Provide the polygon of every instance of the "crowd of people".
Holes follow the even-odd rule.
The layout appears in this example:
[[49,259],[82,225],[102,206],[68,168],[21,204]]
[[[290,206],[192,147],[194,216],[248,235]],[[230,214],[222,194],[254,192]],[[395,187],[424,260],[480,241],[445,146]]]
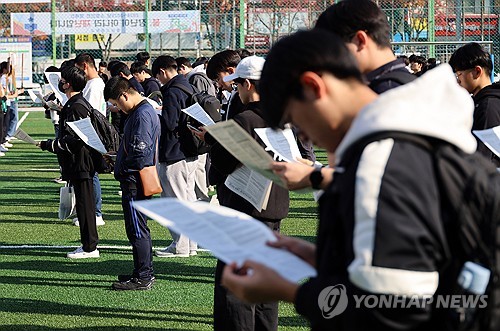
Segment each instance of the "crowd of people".
[[[445,225],[450,221],[441,191],[442,182],[432,152],[410,139],[388,134],[396,132],[441,141],[466,154],[481,153],[494,168],[500,165],[498,157],[472,134],[471,130],[492,128],[500,124],[500,85],[490,81],[493,66],[490,55],[475,42],[456,49],[448,64],[437,66],[435,58],[426,60],[420,56],[396,57],[392,51],[387,17],[374,2],[367,0],[345,0],[329,7],[318,19],[313,29],[295,33],[278,41],[265,58],[249,54],[246,50],[225,50],[209,58],[200,58],[191,63],[188,58],[160,55],[152,61],[147,52],[140,52],[131,66],[115,59],[97,66],[93,57],[87,52],[46,71],[61,71],[58,89],[68,98],[53,117],[55,138],[40,142],[40,148],[57,154],[62,178],[75,188],[77,217],[73,223],[80,227],[81,247],[67,254],[68,258],[99,258],[97,225],[103,225],[101,191],[95,157],[91,149],[68,129],[67,122],[89,117],[93,108],[110,120],[120,137],[120,148],[105,155],[106,161],[114,167],[114,177],[120,184],[126,234],[133,249],[133,267],[130,273],[119,275],[111,287],[116,290],[147,290],[154,286],[153,254],[160,258],[187,258],[197,255],[198,244],[181,233],[169,231],[173,241],[166,248],[153,252],[147,218],[132,207],[132,202],[152,198],[144,193],[140,170],[156,164],[163,197],[174,197],[186,201],[209,200],[208,186],[215,186],[219,204],[248,214],[276,232],[277,240],[269,245],[288,250],[317,269],[317,275],[301,284],[293,284],[263,264],[247,261],[241,266],[217,261],[214,291],[214,330],[278,330],[278,301],[293,302],[298,313],[306,317],[314,330],[449,330],[454,321],[445,311],[437,309],[359,309],[351,299],[342,315],[325,319],[325,308],[317,305],[324,288],[342,283],[350,295],[387,295],[408,302],[412,296],[432,296],[454,287],[460,267],[449,255],[449,238]],[[271,166],[284,185],[271,184],[269,207],[261,211],[225,185],[226,179],[243,165],[199,124],[195,126],[182,110],[191,105],[193,96],[201,93],[217,99],[220,104],[220,121],[233,120],[265,148],[254,128],[292,126],[304,161],[297,163],[274,162]],[[279,234],[281,222],[289,213],[289,191],[306,188],[324,191],[319,201],[319,229],[315,244]],[[16,90],[9,89],[8,67],[2,63],[0,95],[10,112],[2,153],[7,149],[17,117]],[[321,167],[316,165],[312,142],[327,151],[329,164]],[[202,143],[209,151],[192,151],[193,140]],[[500,317],[496,311],[488,315],[490,325],[495,325]]]

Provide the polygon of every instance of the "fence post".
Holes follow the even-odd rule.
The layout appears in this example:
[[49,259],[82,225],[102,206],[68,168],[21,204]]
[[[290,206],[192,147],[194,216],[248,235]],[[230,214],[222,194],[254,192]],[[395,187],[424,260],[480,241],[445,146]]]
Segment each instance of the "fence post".
[[239,3],[239,13],[240,17],[239,32],[239,48],[245,48],[245,2],[244,0],[240,0]]
[[52,44],[52,55],[53,65],[56,66],[56,55],[57,51],[56,38],[56,0],[52,0],[51,3],[51,24]]
[[150,2],[149,0],[145,0],[145,11],[144,15],[145,19],[145,30],[144,28],[145,34],[145,48],[146,52],[150,53],[150,44],[149,25],[149,18]]
[[[428,0],[428,25],[427,29],[428,41],[430,42],[434,42],[435,40],[435,0]],[[429,50],[429,54],[428,58],[434,58],[435,56],[435,45],[430,45]]]

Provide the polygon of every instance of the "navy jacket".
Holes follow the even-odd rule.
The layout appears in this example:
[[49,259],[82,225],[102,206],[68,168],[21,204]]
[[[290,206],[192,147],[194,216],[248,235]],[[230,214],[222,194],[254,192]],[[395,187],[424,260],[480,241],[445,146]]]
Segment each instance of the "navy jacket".
[[125,125],[124,132],[117,155],[114,171],[115,178],[120,182],[135,181],[139,178],[138,171],[145,167],[153,165],[157,159],[155,156],[156,148],[156,143],[159,138],[160,130],[160,122],[159,117],[151,105],[145,99],[137,105],[136,109],[129,113],[128,119]]

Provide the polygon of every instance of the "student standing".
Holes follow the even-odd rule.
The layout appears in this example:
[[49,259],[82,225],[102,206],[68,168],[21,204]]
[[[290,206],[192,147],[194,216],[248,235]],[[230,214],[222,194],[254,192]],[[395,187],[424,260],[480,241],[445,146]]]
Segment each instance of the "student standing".
[[67,123],[79,120],[89,116],[89,108],[88,103],[80,92],[84,89],[86,82],[85,72],[79,68],[71,66],[62,71],[58,89],[67,95],[68,100],[62,109],[60,115],[60,130],[58,138],[51,140],[41,141],[39,145],[42,150],[47,150],[57,155],[61,169],[62,179],[68,181],[74,187],[76,202],[76,211],[80,227],[80,234],[82,246],[67,254],[68,258],[76,259],[89,258],[99,258],[99,252],[97,248],[98,236],[95,218],[95,206],[93,186],[93,179],[95,172],[89,148],[80,138],[70,132]]
[[124,133],[117,155],[114,170],[114,176],[119,181],[122,192],[122,205],[127,236],[132,247],[134,266],[132,273],[128,275],[120,275],[117,282],[112,284],[112,288],[116,290],[146,290],[151,288],[154,282],[152,259],[152,245],[150,231],[147,225],[147,218],[132,207],[132,201],[151,199],[151,196],[145,196],[139,171],[145,167],[155,165],[157,158],[157,148],[160,131],[160,124],[158,116],[152,106],[137,92],[126,78],[114,76],[107,82],[104,92],[104,98],[129,116],[124,129]]

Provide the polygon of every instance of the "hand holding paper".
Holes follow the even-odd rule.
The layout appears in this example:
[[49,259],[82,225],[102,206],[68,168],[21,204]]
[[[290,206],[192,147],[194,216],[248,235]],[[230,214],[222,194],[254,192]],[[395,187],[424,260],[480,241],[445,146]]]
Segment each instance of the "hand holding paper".
[[291,282],[297,282],[305,278],[313,276],[317,273],[314,268],[293,254],[285,250],[271,247],[266,242],[277,240],[273,233],[267,226],[245,214],[228,208],[211,205],[205,202],[187,202],[172,198],[163,198],[146,201],[134,202],[134,207],[141,212],[154,219],[163,226],[171,228],[175,231],[184,234],[204,247],[212,251],[218,258],[227,263],[235,262],[239,265],[248,260],[252,260],[262,264],[272,269]]
[[255,131],[262,140],[267,147],[274,153],[284,160],[288,162],[296,162],[301,156],[298,146],[293,133],[291,129],[280,130],[280,129],[275,130],[271,128],[256,128]]

